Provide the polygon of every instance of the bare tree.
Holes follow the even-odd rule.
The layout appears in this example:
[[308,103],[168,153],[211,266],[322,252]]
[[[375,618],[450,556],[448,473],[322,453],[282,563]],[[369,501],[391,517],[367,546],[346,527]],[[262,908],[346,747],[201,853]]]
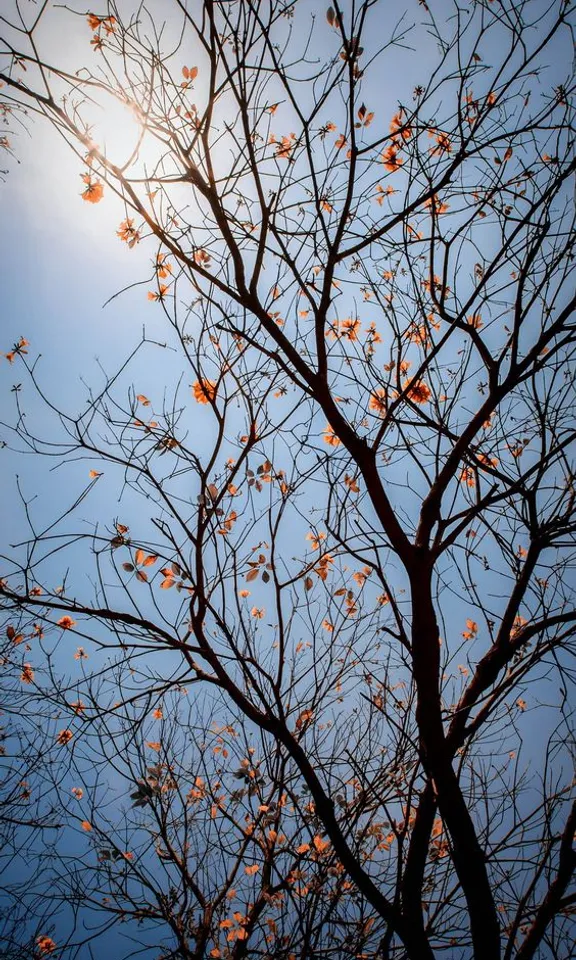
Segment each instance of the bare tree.
[[[43,728],[51,740],[30,788],[57,809],[63,825],[46,855],[34,848],[45,869],[32,892],[36,927],[25,934],[31,955],[83,956],[117,929],[125,934],[126,954],[162,949],[162,957],[379,957],[568,958],[572,944],[574,836],[570,700],[573,689],[575,480],[574,465],[574,77],[570,70],[573,4],[499,1],[391,11],[373,0],[324,8],[266,0],[175,1],[148,8],[123,2],[83,18],[90,66],[63,70],[43,28],[56,12],[48,1],[5,17],[0,59],[3,111],[12,126],[45,117],[82,161],[83,201],[116,203],[122,212],[115,242],[149,245],[154,257],[142,302],[165,322],[162,337],[145,333],[129,358],[89,389],[80,414],[59,403],[25,335],[7,353],[53,414],[54,431],[36,430],[15,391],[15,417],[4,425],[6,447],[53,459],[70,471],[70,503],[60,517],[44,518],[22,497],[30,534],[4,557],[0,594],[9,632],[4,674],[25,691],[27,731]],[[139,125],[129,152],[95,141],[94,117],[112,101],[122,104]],[[78,511],[105,484],[111,511],[87,528]],[[79,489],[78,461],[90,472]]]

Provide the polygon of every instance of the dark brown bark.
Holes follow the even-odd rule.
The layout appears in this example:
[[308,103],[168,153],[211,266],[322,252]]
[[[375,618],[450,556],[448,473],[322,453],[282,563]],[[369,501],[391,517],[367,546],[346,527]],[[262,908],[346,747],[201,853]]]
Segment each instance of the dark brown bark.
[[418,558],[410,570],[412,597],[412,644],[413,670],[418,696],[416,714],[419,734],[422,763],[433,784],[440,812],[452,842],[454,864],[468,906],[471,933],[475,957],[497,959],[500,955],[500,932],[496,909],[490,887],[484,855],[479,843],[476,831],[452,764],[452,758],[446,739],[441,712],[439,631],[433,603],[431,581],[431,565],[428,558]]

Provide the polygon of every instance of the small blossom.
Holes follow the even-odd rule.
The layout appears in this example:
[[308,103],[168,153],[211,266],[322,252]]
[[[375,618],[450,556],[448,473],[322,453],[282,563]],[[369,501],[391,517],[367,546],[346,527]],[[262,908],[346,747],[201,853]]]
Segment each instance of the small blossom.
[[76,621],[68,615],[65,615],[57,621],[57,625],[61,627],[61,628],[65,630],[70,629],[76,625]]
[[34,681],[34,672],[32,666],[29,664],[24,664],[20,678],[23,683],[30,684]]
[[192,386],[194,398],[198,403],[205,404],[213,400],[216,394],[216,383],[211,380],[201,380],[195,382]]
[[97,179],[93,180],[92,174],[88,173],[81,176],[86,186],[82,194],[81,193],[82,199],[94,204],[99,202],[103,196],[103,185],[101,181]]
[[406,393],[407,397],[413,402],[419,404],[427,403],[432,395],[429,386],[423,381],[418,380],[412,381],[406,380],[403,385],[403,389]]
[[391,172],[394,172],[400,169],[404,161],[399,155],[398,145],[392,144],[384,150],[381,158],[386,169]]
[[44,935],[39,935],[36,940],[36,945],[39,952],[43,955],[48,955],[53,953],[56,949],[56,944],[54,940],[48,936]]
[[386,392],[384,388],[377,388],[375,392],[371,394],[368,408],[380,416],[385,416],[387,408],[386,396]]
[[126,242],[129,248],[133,248],[141,239],[139,231],[133,227],[134,220],[130,218],[127,218],[121,222],[116,235],[124,242]]
[[324,432],[323,439],[325,443],[331,446],[336,447],[341,445],[341,440],[335,435],[334,431],[330,425],[327,425]]

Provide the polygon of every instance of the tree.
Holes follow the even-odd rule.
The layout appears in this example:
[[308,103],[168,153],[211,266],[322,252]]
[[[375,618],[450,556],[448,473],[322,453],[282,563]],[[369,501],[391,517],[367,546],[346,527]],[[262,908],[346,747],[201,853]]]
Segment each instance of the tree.
[[[56,9],[45,1],[5,22],[1,72],[4,115],[11,126],[48,118],[82,162],[82,200],[118,206],[117,243],[153,250],[153,270],[141,299],[153,318],[131,355],[89,389],[81,412],[69,413],[47,381],[25,334],[6,355],[53,414],[53,432],[35,428],[16,389],[14,419],[4,425],[6,448],[54,459],[69,475],[70,502],[60,517],[41,518],[23,496],[30,536],[4,556],[0,592],[8,633],[3,675],[26,697],[26,730],[42,725],[52,744],[28,788],[67,825],[36,855],[44,870],[33,892],[36,919],[19,935],[26,956],[76,956],[95,937],[128,930],[126,950],[170,957],[387,957],[562,958],[570,956],[576,808],[571,801],[571,719],[575,505],[574,439],[574,79],[569,66],[573,4],[497,1],[400,11],[395,23],[376,0],[329,6],[226,0],[133,8],[125,1],[81,18],[85,36],[76,72],[55,61],[46,26]],[[96,118],[113,100],[123,105],[138,131],[129,151],[114,133],[98,143]],[[104,489],[106,508],[87,531],[78,509]]]

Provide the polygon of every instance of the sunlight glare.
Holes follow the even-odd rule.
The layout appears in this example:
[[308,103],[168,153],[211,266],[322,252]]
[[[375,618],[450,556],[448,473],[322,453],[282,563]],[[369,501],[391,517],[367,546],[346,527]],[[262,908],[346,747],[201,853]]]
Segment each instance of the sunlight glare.
[[109,161],[121,168],[127,165],[132,173],[136,164],[150,166],[154,159],[154,139],[142,126],[136,109],[110,96],[98,104],[90,121],[90,135],[92,140],[105,155]]

